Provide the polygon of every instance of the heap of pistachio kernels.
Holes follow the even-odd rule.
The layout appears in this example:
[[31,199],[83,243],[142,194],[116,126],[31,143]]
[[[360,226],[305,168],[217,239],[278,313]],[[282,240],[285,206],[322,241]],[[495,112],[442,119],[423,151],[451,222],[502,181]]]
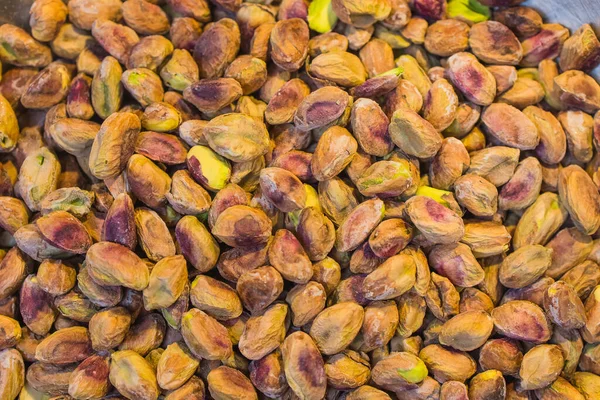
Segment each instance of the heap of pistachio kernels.
[[589,24],[573,33],[558,23],[545,24],[537,12],[515,0],[71,0],[35,0],[27,30],[8,24],[0,25],[0,59],[4,69],[0,87],[0,400],[250,400],[257,399],[349,400],[600,400],[600,86],[589,74],[600,62],[600,42]]

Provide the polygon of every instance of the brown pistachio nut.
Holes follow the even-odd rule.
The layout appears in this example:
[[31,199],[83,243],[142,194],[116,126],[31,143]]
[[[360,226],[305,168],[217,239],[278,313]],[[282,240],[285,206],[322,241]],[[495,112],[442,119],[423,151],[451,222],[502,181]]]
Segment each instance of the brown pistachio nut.
[[344,87],[354,87],[363,84],[367,78],[368,73],[360,59],[356,56],[348,52],[335,51],[321,54],[316,57],[311,61],[309,70],[311,74],[318,78],[331,82]]
[[472,287],[478,285],[484,278],[484,272],[468,246],[462,243],[435,245],[429,255],[429,264],[437,273],[448,278],[453,284],[463,287]]
[[436,344],[432,344],[423,348],[419,353],[419,357],[425,364],[436,380],[442,383],[451,380],[463,382],[470,378],[476,371],[476,366],[474,361],[467,353],[459,351],[448,349]]
[[71,397],[76,398],[86,398],[103,397],[108,393],[109,385],[109,358],[105,356],[95,354],[88,357],[79,364],[73,371],[69,379],[69,383],[68,392]]
[[532,245],[526,245],[519,248],[505,258],[502,262],[499,272],[499,280],[505,287],[512,288],[522,288],[533,283],[542,277],[552,262],[553,250],[537,244]]
[[446,80],[442,78],[435,81],[432,85],[424,99],[423,117],[428,121],[439,131],[443,131],[451,125],[456,118],[459,102],[459,100],[451,84]]
[[308,334],[298,331],[287,336],[282,345],[281,350],[285,375],[292,390],[296,395],[309,399],[318,399],[324,397],[326,391],[327,383],[323,359],[315,343]]
[[558,88],[557,92],[560,100],[564,105],[576,108],[588,113],[594,113],[600,109],[600,86],[594,78],[581,71],[571,70],[563,73],[554,78],[554,83]]
[[45,196],[57,189],[58,181],[61,170],[61,166],[55,154],[46,147],[41,147],[27,156],[20,168],[17,182],[19,195],[24,201],[29,209],[33,211],[38,211],[41,207],[41,202]]
[[136,290],[144,290],[148,285],[148,279],[149,275],[148,268],[140,258],[124,246],[110,242],[99,242],[90,247],[86,255],[86,264],[89,269],[89,273],[94,280],[99,283],[109,285],[121,285]]
[[458,202],[470,212],[476,216],[485,217],[491,217],[497,212],[498,202],[498,192],[495,186],[489,181],[475,174],[467,174],[458,178],[454,183],[454,191]]
[[11,64],[20,67],[32,67],[37,68],[46,67],[52,60],[52,56],[50,48],[38,42],[24,30],[16,26],[6,23],[0,28],[0,42],[2,49],[0,52],[0,58],[2,62]]
[[491,105],[496,95],[496,82],[494,76],[478,61],[476,57],[469,53],[463,52],[455,54],[448,59],[448,75],[451,81],[468,100],[478,105],[485,106]]
[[488,132],[501,143],[505,145],[523,150],[534,149],[539,144],[539,135],[537,127],[524,114],[514,107],[510,105],[501,103],[494,103],[484,110],[481,118]]
[[492,64],[499,64],[518,65],[523,56],[523,50],[519,41],[512,31],[506,26],[500,22],[496,21],[485,21],[472,26],[469,35],[469,45],[476,56],[484,62]]
[[299,18],[289,19],[278,21],[271,32],[270,40],[271,52],[271,57],[274,63],[282,69],[288,71],[296,71],[301,67],[308,53],[309,29],[305,21]]
[[329,126],[340,118],[352,104],[352,100],[346,92],[334,86],[326,86],[316,90],[305,97],[299,105],[295,113],[294,119],[294,123],[297,128],[302,131],[306,131]]
[[456,53],[464,51],[469,47],[469,25],[461,21],[454,19],[438,20],[427,28],[424,45],[428,52],[443,57],[448,57]]
[[121,106],[123,92],[123,88],[121,82],[123,71],[117,59],[107,55],[102,61],[94,75],[91,87],[91,99],[94,110],[100,117],[106,119],[114,113],[118,111]]
[[[571,165],[562,169],[559,174],[558,190],[561,202],[567,210],[573,221],[580,230],[588,234],[594,233],[600,225],[600,197],[590,177],[579,167],[575,165]],[[577,188],[578,200],[576,203],[573,198],[575,186]]]
[[41,71],[30,81],[29,85],[21,97],[21,103],[26,107],[32,109],[40,109],[49,108],[57,104],[66,98],[71,80],[71,75],[66,65],[59,62],[53,62]]
[[134,212],[135,224],[137,229],[138,241],[146,255],[150,260],[156,262],[166,257],[175,256],[176,250],[174,242],[163,219],[153,210],[141,207]]
[[600,63],[600,43],[592,27],[588,24],[584,24],[570,37],[565,41],[560,54],[560,66],[563,71],[575,69],[586,71],[591,70]]
[[520,65],[526,67],[536,67],[543,59],[553,59],[559,56],[563,44],[569,36],[569,32],[567,28],[559,24],[543,24],[541,31],[537,34],[524,40],[521,44],[523,49],[523,58]]
[[346,217],[338,228],[336,236],[336,248],[340,251],[347,251],[356,249],[364,240],[366,240],[383,218],[385,211],[384,203],[378,199],[372,199],[364,202],[355,207]]
[[91,29],[93,36],[98,42],[110,55],[114,57],[122,64],[127,64],[129,55],[133,46],[139,42],[139,38],[136,32],[132,29],[124,25],[119,24],[107,19],[96,19],[93,23]]
[[[146,68],[155,71],[162,65],[171,54],[177,59],[174,52],[174,46],[172,42],[164,37],[159,35],[151,35],[142,38],[131,50],[127,64],[128,69],[141,68]],[[165,80],[165,85],[171,86],[166,83],[169,81]],[[163,77],[161,71],[161,77]],[[178,54],[183,54],[179,52]]]
[[405,254],[400,254],[389,258],[385,261],[372,272],[365,277],[363,284],[363,290],[365,298],[372,300],[386,300],[394,298],[401,295],[411,289],[415,282],[416,278],[416,266],[412,256]]
[[550,331],[549,324],[544,313],[540,307],[535,304],[528,301],[514,300],[506,303],[494,309],[491,314],[497,331],[507,337],[534,343],[542,343],[547,341],[550,336]]
[[522,390],[527,390],[540,389],[547,386],[556,379],[562,370],[564,361],[563,355],[559,347],[555,345],[542,344],[534,347],[524,355],[519,374],[520,377],[519,386]]
[[238,398],[243,398],[251,400],[256,400],[258,397],[254,388],[251,382],[246,376],[236,369],[225,366],[220,366],[209,373],[207,377],[208,388],[211,395],[215,399]]
[[131,316],[125,308],[121,307],[116,307],[100,311],[92,316],[89,322],[89,333],[93,349],[97,351],[113,349],[120,345],[123,341],[131,325]]
[[390,122],[389,133],[392,140],[400,149],[408,155],[426,159],[434,156],[441,147],[442,137],[430,123],[421,117],[415,112],[407,108],[401,108],[394,112]]
[[415,226],[424,237],[432,243],[446,244],[458,242],[464,234],[464,224],[462,220],[456,213],[440,204],[436,201],[426,196],[414,196],[406,202],[406,208],[405,212]]

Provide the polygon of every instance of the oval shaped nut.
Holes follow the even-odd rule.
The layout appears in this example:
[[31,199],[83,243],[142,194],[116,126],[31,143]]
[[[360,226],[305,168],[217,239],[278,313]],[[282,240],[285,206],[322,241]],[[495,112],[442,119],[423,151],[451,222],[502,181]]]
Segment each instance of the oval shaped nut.
[[148,287],[143,292],[144,306],[146,310],[150,310],[166,308],[176,302],[183,292],[187,281],[187,268],[185,260],[182,255],[174,256],[164,257],[155,264],[150,274]]
[[141,124],[144,129],[159,132],[168,132],[176,130],[182,122],[182,113],[186,112],[190,110],[188,105],[180,106],[177,101],[183,102],[180,96],[174,92],[167,92],[166,96],[170,94],[174,104],[164,101],[159,101],[151,103],[146,107],[141,116]]
[[214,267],[218,259],[220,252],[218,244],[203,224],[195,216],[184,216],[177,224],[175,231],[175,236],[181,253],[192,266],[201,272],[206,272]]
[[80,156],[87,153],[100,129],[100,125],[93,122],[72,118],[64,118],[56,121],[51,127],[50,135],[55,144],[61,149],[76,156]]
[[549,287],[544,296],[544,308],[551,321],[563,328],[568,330],[581,328],[585,325],[587,318],[584,306],[573,287],[568,283],[561,281],[557,281]]
[[588,24],[584,24],[570,37],[565,41],[560,54],[560,66],[563,71],[572,70],[581,70],[586,71],[594,69],[600,61],[600,43],[592,27]]
[[338,175],[351,161],[358,148],[357,142],[347,129],[337,126],[332,126],[326,130],[320,138],[315,149],[312,159],[311,164],[312,173],[318,181],[322,181],[330,179]]
[[79,362],[85,359],[92,354],[92,348],[87,328],[83,327],[71,327],[59,330],[43,339],[36,348],[35,356],[38,361],[58,365],[69,364]]
[[332,249],[335,243],[335,229],[333,224],[330,219],[325,216],[320,210],[315,207],[306,207],[301,211],[296,229],[296,234],[299,240],[311,261],[318,261],[323,260]]
[[133,194],[142,202],[148,206],[157,208],[166,203],[166,195],[169,191],[171,186],[171,177],[150,160],[144,156],[139,154],[135,154],[130,157],[127,166],[127,182]]
[[205,385],[203,381],[199,378],[193,375],[187,382],[177,389],[168,392],[165,396],[165,400],[201,400],[205,398]]
[[285,169],[274,167],[261,169],[260,176],[260,186],[263,194],[282,212],[290,212],[304,208],[306,200],[306,192],[301,181],[293,174]]
[[533,36],[526,39],[521,43],[523,51],[523,58],[519,64],[524,67],[536,67],[542,60],[549,59],[553,59],[559,56],[563,44],[569,36],[569,29],[559,24],[543,24],[540,32]]
[[254,388],[251,382],[246,376],[236,369],[225,366],[221,366],[210,371],[207,377],[208,387],[211,396],[216,399],[224,399],[241,398],[251,400],[257,400],[258,397]]
[[302,102],[310,93],[310,88],[301,80],[296,78],[290,80],[284,84],[270,100],[264,114],[266,122],[272,125],[278,125],[293,122],[295,113],[298,107]]
[[288,308],[287,304],[274,304],[259,315],[250,317],[246,323],[244,331],[239,340],[239,349],[243,356],[251,360],[259,360],[279,347],[285,339],[286,329],[286,319],[288,312]]
[[486,179],[497,187],[504,185],[512,176],[518,163],[520,153],[519,149],[502,146],[492,146],[475,152],[470,154],[471,158],[470,168],[465,172],[468,174],[474,174]]
[[369,238],[369,246],[372,251],[377,257],[386,258],[391,257],[395,255],[405,248],[413,237],[413,228],[401,219],[397,218],[393,218],[384,221],[379,224],[371,234]]
[[413,224],[426,239],[432,243],[439,244],[448,244],[458,242],[464,234],[464,224],[461,217],[454,212],[430,198],[425,196],[415,196],[406,201],[406,213]]
[[314,58],[311,62],[309,68],[310,74],[316,77],[335,84],[345,87],[353,87],[358,86],[364,83],[368,76],[367,72],[360,58],[349,52],[335,51],[321,54]]
[[6,23],[0,28],[0,43],[2,48],[0,51],[0,58],[2,62],[14,65],[18,67],[28,67],[39,68],[47,66],[52,60],[52,54],[50,48],[38,42],[24,30],[14,25]]
[[[379,386],[390,391],[406,389],[422,382],[427,376],[428,370],[423,361],[417,356],[407,352],[394,352],[383,358],[374,365],[372,372],[372,380]],[[372,397],[376,399],[379,397]]]
[[511,88],[498,97],[498,102],[509,104],[519,109],[524,109],[524,108],[538,103],[544,99],[545,93],[542,85],[535,79],[523,76],[524,77],[519,77]]
[[493,339],[486,342],[481,348],[479,358],[479,362],[483,370],[498,370],[504,374],[509,375],[515,375],[518,373],[523,357],[522,353],[517,342],[509,339],[502,338],[500,339]]
[[588,260],[573,267],[561,277],[561,280],[568,283],[573,286],[576,291],[578,296],[582,299],[586,299],[598,283],[600,283],[600,270],[597,264],[592,261]]
[[582,163],[589,162],[593,156],[593,118],[589,115],[581,111],[567,111],[559,113],[558,118],[565,131],[567,140],[567,144],[570,156]]
[[343,252],[353,250],[362,244],[381,221],[385,213],[385,207],[383,201],[376,198],[364,202],[355,207],[347,216],[339,227],[336,234],[336,242],[335,246],[337,250]]
[[99,398],[104,396],[108,393],[109,385],[109,357],[95,354],[88,357],[74,369],[69,379],[68,394],[74,398]]
[[424,159],[432,157],[437,153],[441,146],[442,138],[433,125],[423,118],[413,110],[402,107],[394,112],[389,125],[389,133],[392,140],[402,151],[408,155]]
[[413,259],[410,255],[400,254],[389,258],[386,260],[372,272],[365,277],[363,284],[363,290],[365,298],[371,300],[388,300],[398,297],[412,288],[416,279],[416,266]]
[[429,168],[429,177],[431,186],[438,189],[449,190],[454,184],[467,170],[470,164],[470,157],[464,145],[460,140],[451,137],[443,140],[440,149],[434,157]]
[[568,213],[564,205],[557,195],[553,193],[546,192],[541,194],[531,206],[524,213],[518,223],[513,235],[513,247],[516,249],[528,244],[540,244],[544,245],[558,230],[567,219]]
[[127,248],[116,243],[108,242],[99,242],[90,247],[86,255],[86,265],[93,280],[100,284],[111,286],[122,286],[137,290],[144,290],[148,285],[149,274],[147,265],[134,253]]
[[424,44],[425,48],[428,52],[441,57],[448,57],[456,53],[465,51],[469,46],[469,25],[456,19],[445,19],[432,23],[427,29]]
[[391,301],[383,301],[373,302],[365,307],[365,314],[360,334],[362,340],[361,351],[368,352],[385,345],[390,342],[396,331],[399,321],[399,315],[398,308],[395,302]]
[[30,81],[29,85],[21,97],[21,102],[24,107],[32,109],[40,109],[49,108],[61,102],[66,98],[71,80],[71,74],[65,64],[56,62],[49,65],[41,71]]
[[469,35],[469,45],[473,53],[482,61],[489,64],[510,65],[518,65],[523,57],[523,50],[518,39],[512,31],[506,26],[500,22],[494,21],[483,21],[472,26]]
[[248,95],[260,89],[267,79],[267,64],[262,60],[249,55],[241,55],[232,62],[227,68],[224,76],[228,78],[234,78],[240,83],[244,95]]
[[20,302],[20,311],[23,322],[31,332],[44,337],[50,330],[56,318],[57,313],[52,307],[53,300],[51,295],[43,290],[39,285],[35,275],[29,275],[23,282],[20,292],[19,300]]
[[[195,82],[199,80],[199,68],[192,56],[186,49],[175,49],[172,53],[171,57],[160,70],[160,76],[165,84],[166,86],[178,91],[182,91]],[[169,42],[171,49],[173,45]],[[160,61],[157,66],[157,67],[161,65]]]
[[484,110],[481,117],[487,131],[502,144],[523,150],[527,150],[536,148],[540,140],[538,131],[536,125],[532,122],[520,111],[516,108],[510,105],[502,103],[494,103]]
[[512,288],[522,288],[535,282],[542,276],[551,265],[553,250],[537,244],[535,245],[526,245],[519,248],[505,258],[501,263],[498,276],[500,281],[505,287]]
[[127,397],[134,398],[145,398],[154,400],[158,398],[160,391],[157,383],[155,370],[141,355],[131,350],[123,350],[111,354],[111,358],[109,378],[111,383],[119,392]]
[[521,210],[530,206],[539,196],[542,185],[542,166],[536,158],[532,157],[528,157],[519,163],[512,178],[503,186],[498,198],[500,210]]
[[534,124],[537,128],[541,140],[535,150],[537,157],[543,162],[550,164],[555,164],[561,161],[565,156],[567,144],[565,133],[559,121],[552,113],[545,111],[538,107],[534,106],[529,106],[522,111]]
[[451,84],[445,79],[437,79],[432,85],[424,99],[423,117],[435,128],[441,132],[450,126],[456,118],[459,100]]
[[24,397],[22,390],[25,384],[25,366],[22,355],[18,350],[12,349],[5,349],[0,352],[0,365],[2,365],[2,376],[0,379],[0,397],[8,399],[16,399],[21,393],[20,397]]
[[137,233],[139,242],[147,257],[152,261],[156,262],[165,257],[175,256],[176,251],[176,247],[166,224],[155,211],[144,207],[136,208],[134,215]]
[[[362,47],[359,52],[359,56],[362,63],[368,74],[368,78],[372,78],[393,70],[395,69],[393,50],[392,46],[386,41],[379,38],[373,38]],[[392,72],[393,75],[396,72]]]
[[470,382],[469,387],[469,398],[476,400],[481,400],[485,399],[496,400],[504,399],[506,395],[506,382],[500,371],[492,370],[488,370],[475,375]]
[[226,209],[235,205],[249,205],[250,201],[249,197],[249,193],[236,184],[230,183],[215,195],[208,213],[208,225],[213,227],[219,215]]
[[58,366],[36,362],[28,368],[26,377],[28,385],[24,387],[23,396],[41,396],[42,393],[60,396],[68,392],[69,380],[70,376],[75,369],[75,365],[65,366]]
[[429,266],[439,274],[448,278],[454,285],[462,287],[472,287],[477,285],[483,281],[484,277],[484,270],[474,256],[471,250],[466,244],[460,243],[447,244],[434,246],[429,254]]
[[126,65],[132,48],[139,42],[139,38],[136,32],[127,26],[119,24],[107,19],[96,19],[93,23],[91,29],[92,35],[98,42],[108,53],[119,61],[122,65]]
[[[104,0],[100,3],[96,3],[92,0],[75,0],[68,4],[69,19],[80,29],[91,30],[92,24],[96,19],[101,18],[117,21],[121,19],[122,15],[121,7],[122,3],[116,0]],[[91,6],[96,4],[96,7]]]
[[140,105],[144,108],[153,103],[162,101],[164,96],[164,92],[161,79],[156,73],[149,69],[145,68],[127,69],[121,76],[121,81],[124,87]]
[[251,117],[244,114],[232,113],[222,115],[212,119],[207,125],[204,130],[204,136],[213,150],[222,156],[234,162],[241,162],[250,161],[267,153],[269,146],[269,137],[268,132],[264,124]]
[[123,72],[122,68],[117,60],[113,57],[107,56],[102,61],[94,75],[91,87],[91,99],[94,110],[101,118],[105,119],[109,118],[111,114],[115,113],[120,109],[123,93],[123,88],[121,83],[121,79]]
[[156,371],[158,385],[165,390],[174,390],[182,386],[194,373],[199,365],[199,361],[192,356],[186,346],[180,342],[175,342],[167,347],[159,358]]
[[115,348],[123,342],[132,322],[132,316],[124,307],[115,307],[102,310],[93,315],[89,322],[89,334],[93,350],[97,351],[108,350]]
[[[6,98],[2,95],[0,95],[0,151],[5,152],[10,152],[15,148],[20,134],[17,118],[12,106]],[[3,78],[6,79],[6,74]]]
[[425,364],[427,368],[432,374],[437,381],[442,383],[453,380],[461,382],[465,381],[475,374],[476,370],[476,364],[472,358],[465,352],[458,351],[445,348],[437,344],[433,344],[425,347],[419,352],[419,357]]
[[0,226],[5,230],[11,234],[13,234],[20,228],[28,224],[29,220],[29,212],[25,203],[17,198],[5,196],[0,196]]
[[357,3],[351,1],[341,0],[334,0],[331,5],[333,11],[342,22],[360,28],[367,28],[379,21],[385,20],[390,14],[392,7],[388,1],[381,0],[377,0],[372,3],[367,4]]
[[139,133],[135,146],[135,152],[145,156],[154,161],[163,163],[168,165],[172,165],[184,163],[186,159],[187,150],[182,141],[173,135],[159,133],[150,131],[149,131]]
[[286,297],[286,301],[291,308],[292,324],[297,327],[303,326],[312,321],[315,316],[325,308],[327,295],[323,286],[319,283],[311,281],[304,285],[297,285],[289,291]]
[[467,311],[461,313],[447,321],[442,325],[439,337],[439,342],[443,345],[450,346],[457,350],[466,351],[472,351],[482,346],[487,340],[491,334],[494,327],[492,319],[488,313],[484,311]]
[[554,78],[554,82],[558,89],[558,93],[560,101],[567,106],[579,109],[587,113],[592,114],[600,109],[600,86],[594,78],[580,71],[572,70],[563,73]]
[[350,96],[344,90],[331,86],[326,86],[316,90],[305,97],[299,105],[295,113],[294,119],[294,123],[297,128],[302,131],[307,131],[327,126],[339,119],[346,110],[348,106],[352,104]]
[[367,197],[377,196],[382,198],[387,197],[396,197],[407,191],[414,182],[414,178],[413,174],[415,169],[414,165],[408,160],[400,159],[396,161],[379,161],[374,163],[364,170],[355,181],[356,186],[360,193]]
[[181,333],[187,345],[194,356],[198,358],[202,358],[210,360],[219,360],[229,358],[232,354],[232,344],[226,328],[207,314],[202,311],[195,308],[192,308],[183,315],[181,325]]
[[463,138],[473,132],[479,130],[475,126],[479,121],[481,111],[481,107],[473,103],[466,102],[458,105],[455,118],[451,125],[444,131],[445,135],[459,138]]
[[272,225],[271,221],[262,210],[243,205],[238,205],[225,209],[219,216],[211,232],[220,240],[233,247],[251,246],[266,243],[271,236]]
[[[568,212],[576,226],[583,232],[589,234],[595,233],[600,225],[600,196],[596,187],[591,179],[580,166],[575,165],[571,165],[562,169],[559,173],[558,189],[561,202]],[[574,199],[575,192],[577,192],[577,200]]]
[[360,98],[353,103],[350,119],[353,133],[362,149],[368,154],[381,157],[386,155],[392,150],[394,145],[388,132],[389,120],[379,105],[373,100],[364,98]]
[[369,362],[367,357],[351,350],[333,356],[329,358],[325,366],[327,376],[329,385],[337,389],[350,389],[358,387],[368,382],[371,374]]
[[542,344],[534,347],[524,355],[519,374],[521,379],[519,382],[519,388],[523,390],[531,390],[540,389],[549,385],[556,379],[563,369],[564,362],[564,358],[560,347],[556,345]]
[[281,346],[281,355],[286,378],[293,392],[298,396],[307,399],[313,399],[315,400],[323,398],[327,389],[327,379],[323,359],[317,347],[309,335],[301,331],[293,333],[286,338]]
[[350,345],[359,332],[363,323],[364,313],[364,308],[354,302],[341,302],[327,308],[318,314],[313,321],[310,329],[310,333],[321,353],[328,355],[335,354],[343,350]]
[[22,336],[22,331],[18,321],[14,319],[4,315],[0,315],[0,330],[2,333],[0,336],[0,350],[3,350],[7,348],[13,347],[21,340]]
[[207,276],[200,275],[191,283],[190,292],[190,300],[193,305],[218,320],[228,320],[239,317],[242,312],[242,304],[238,295],[229,285]]
[[280,272],[284,279],[297,283],[303,284],[309,281],[312,276],[312,265],[306,253],[297,238],[289,231],[285,229],[279,229],[275,235],[273,241],[269,247],[268,253],[270,262],[277,271]]
[[130,196],[125,193],[120,193],[114,200],[106,215],[102,229],[101,237],[102,241],[114,242],[127,247],[132,250],[137,246],[137,239],[135,223],[134,208],[133,202]]
[[499,333],[509,338],[520,340],[533,343],[543,343],[549,340],[551,334],[549,324],[543,311],[539,306],[529,301],[517,300],[512,300],[494,309],[491,314],[494,321],[494,326]]
[[283,290],[284,281],[280,274],[275,268],[268,266],[264,266],[253,269],[241,275],[237,281],[236,290],[245,308],[249,310],[252,314],[256,314],[262,311],[277,299]]
[[183,92],[184,99],[195,106],[199,110],[204,113],[215,113],[231,104],[242,96],[243,92],[240,84],[235,79],[229,78],[217,78],[215,79],[202,79],[187,87]]
[[492,65],[487,67],[488,71],[492,73],[496,81],[497,94],[503,93],[507,91],[513,87],[518,78],[517,71],[514,66],[502,65]]
[[207,146],[194,146],[188,151],[187,158],[187,166],[190,173],[194,180],[201,184],[207,189],[213,191],[218,191],[224,188],[230,180],[231,172],[231,166],[228,160],[216,153]]
[[475,56],[469,53],[462,52],[453,55],[448,60],[447,72],[451,81],[468,100],[478,105],[485,106],[492,104],[496,95],[496,81],[493,75],[479,62]]
[[286,71],[296,71],[303,65],[308,53],[308,45],[310,37],[309,28],[305,21],[299,18],[290,18],[292,19],[281,20],[276,23],[271,32],[270,41],[272,61],[279,67]]
[[[198,64],[201,78],[217,78],[222,76],[227,66],[235,59],[240,47],[240,30],[237,23],[229,18],[225,18],[208,26],[196,41],[192,38],[201,31],[201,26],[198,26],[198,33],[194,32],[190,34],[191,29],[195,24],[188,22],[189,26],[185,29],[187,41],[183,37],[178,40],[182,44],[189,41],[189,45],[193,50],[193,54],[194,58]],[[182,31],[177,37],[183,36],[184,27],[176,29],[175,24],[171,28],[171,32]],[[207,3],[197,3],[204,5],[209,16],[210,14]]]
[[57,189],[58,181],[61,170],[61,165],[55,154],[46,147],[42,147],[28,155],[23,162],[19,171],[17,183],[18,188],[17,190],[29,209],[33,211],[40,210],[42,200],[50,193]]
[[199,145],[208,146],[208,142],[204,136],[204,130],[209,121],[197,120],[192,119],[192,120],[183,121],[178,129],[178,135],[187,145],[192,146]]
[[113,178],[122,172],[125,168],[134,150],[134,145],[141,128],[141,124],[137,115],[127,112],[111,114],[103,123],[92,145],[89,157],[89,167],[92,174],[99,179]]
[[92,239],[82,223],[66,211],[54,211],[37,219],[35,223],[40,232],[45,239],[54,246],[71,253],[80,254],[84,254],[92,244]]
[[147,2],[143,0],[127,0],[122,7],[123,17],[127,25],[133,29],[138,33],[142,35],[163,34],[169,32],[169,20],[165,12],[158,6],[152,3]]
[[441,385],[440,392],[440,400],[465,400],[469,399],[467,386],[464,383],[456,381],[448,381]]

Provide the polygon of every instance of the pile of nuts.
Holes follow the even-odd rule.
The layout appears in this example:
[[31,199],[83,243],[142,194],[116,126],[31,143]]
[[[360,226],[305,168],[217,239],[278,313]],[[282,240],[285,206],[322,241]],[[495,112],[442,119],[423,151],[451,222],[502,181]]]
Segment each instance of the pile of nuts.
[[55,0],[36,0],[30,10],[30,32],[8,23],[0,28],[0,225],[0,400],[96,399],[167,400],[335,399],[356,400],[600,400],[600,86],[588,73],[600,63],[600,42],[589,24],[572,33],[560,24],[545,24],[537,12],[515,0]]

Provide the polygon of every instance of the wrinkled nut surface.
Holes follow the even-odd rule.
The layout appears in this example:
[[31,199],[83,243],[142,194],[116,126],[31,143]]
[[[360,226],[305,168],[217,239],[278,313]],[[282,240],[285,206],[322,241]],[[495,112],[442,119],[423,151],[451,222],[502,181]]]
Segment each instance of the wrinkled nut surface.
[[600,194],[600,86],[592,73],[600,63],[600,42],[591,24],[570,31],[559,22],[547,24],[536,10],[518,0],[280,0],[34,0],[29,11],[29,26],[22,29],[8,23],[0,26],[0,310],[0,400],[132,399],[157,400],[249,399],[448,400],[556,399],[585,400],[600,398]]

